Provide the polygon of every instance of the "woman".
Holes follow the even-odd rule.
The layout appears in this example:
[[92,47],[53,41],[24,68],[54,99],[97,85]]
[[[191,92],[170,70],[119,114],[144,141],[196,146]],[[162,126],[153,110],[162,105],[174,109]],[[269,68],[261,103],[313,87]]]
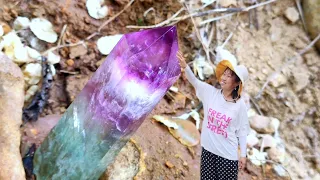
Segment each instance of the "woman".
[[[246,137],[250,130],[249,126],[246,106],[244,101],[240,94],[243,88],[243,84],[248,76],[248,71],[243,65],[237,66],[226,60],[221,61],[217,66],[216,71],[216,75],[222,89],[218,89],[208,84],[197,79],[192,72],[190,68],[186,63],[182,55],[178,52],[178,57],[181,67],[185,70],[185,74],[189,82],[192,84],[196,91],[196,95],[203,104],[204,110],[204,119],[202,127],[201,140],[202,149],[201,160],[201,180],[205,180],[212,179],[217,180],[228,179],[226,180],[237,179],[238,175],[238,169],[242,170],[244,168],[246,161]],[[241,152],[240,158],[238,158],[238,147],[239,143]]]

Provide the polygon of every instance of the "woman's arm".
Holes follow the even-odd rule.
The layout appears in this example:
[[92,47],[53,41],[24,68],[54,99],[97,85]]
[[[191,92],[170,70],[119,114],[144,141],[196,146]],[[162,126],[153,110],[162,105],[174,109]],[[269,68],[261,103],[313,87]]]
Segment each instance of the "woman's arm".
[[179,59],[181,68],[182,68],[182,71],[184,71],[187,79],[192,85],[195,89],[196,90],[196,94],[200,101],[204,102],[206,95],[207,97],[209,92],[210,94],[214,88],[215,91],[215,87],[212,86],[204,82],[203,82],[196,78],[196,77],[188,65],[187,65],[183,56],[179,51],[177,54],[177,58]]
[[246,155],[247,147],[246,140],[247,136],[241,136],[239,137],[240,151],[239,167],[240,170],[243,170],[245,168],[246,164]]
[[240,151],[240,156],[242,157],[246,157],[247,145],[247,136],[241,136],[240,138],[239,136]]
[[239,115],[239,122],[240,120],[239,126],[240,126],[238,131],[237,132],[237,136],[239,141],[240,147],[240,154],[241,158],[239,160],[239,166],[240,170],[243,170],[246,164],[246,160],[247,142],[247,135],[249,134],[250,130],[250,126],[247,113],[247,108],[245,102],[241,99],[240,101],[241,105]]
[[185,74],[187,78],[187,79],[192,85],[196,90],[199,89],[199,84],[203,82],[196,78],[196,77],[188,65],[187,66],[185,69]]

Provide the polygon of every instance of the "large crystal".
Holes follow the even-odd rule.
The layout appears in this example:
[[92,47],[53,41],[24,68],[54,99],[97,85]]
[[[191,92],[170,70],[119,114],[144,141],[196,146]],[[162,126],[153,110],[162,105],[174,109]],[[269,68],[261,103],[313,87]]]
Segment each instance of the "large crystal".
[[178,78],[180,74],[180,67],[176,55],[178,50],[177,33],[174,26],[160,28],[125,34],[114,48],[105,61],[99,68],[61,118],[58,123],[35,153],[34,162],[34,172],[38,180],[57,179],[79,180],[86,179],[98,179],[115,157],[131,136],[168,90]]

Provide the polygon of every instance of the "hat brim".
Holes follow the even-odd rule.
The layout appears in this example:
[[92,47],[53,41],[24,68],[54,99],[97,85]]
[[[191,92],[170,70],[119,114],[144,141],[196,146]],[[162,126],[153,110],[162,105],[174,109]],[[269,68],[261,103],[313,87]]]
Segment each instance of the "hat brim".
[[233,66],[228,60],[224,60],[220,61],[216,68],[216,77],[219,82],[221,81],[221,78],[223,74],[227,68],[231,69],[240,79],[241,83],[240,81],[238,93],[239,96],[242,92],[243,88],[243,79],[238,75]]

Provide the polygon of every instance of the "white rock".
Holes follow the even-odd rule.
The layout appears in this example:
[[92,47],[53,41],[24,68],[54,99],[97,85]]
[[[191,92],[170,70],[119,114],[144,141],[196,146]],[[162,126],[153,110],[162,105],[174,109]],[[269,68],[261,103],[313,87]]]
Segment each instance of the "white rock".
[[212,66],[207,62],[206,62],[203,67],[203,73],[206,78],[207,78],[214,74],[214,71]]
[[97,44],[98,49],[102,54],[107,55],[109,54],[114,47],[119,41],[122,37],[123,36],[122,34],[118,34],[118,35],[105,36],[98,39]]
[[55,54],[54,53],[50,51],[48,54],[48,55],[47,59],[49,64],[55,64],[60,62],[60,56]]
[[294,72],[293,75],[295,83],[294,82],[294,87],[295,91],[299,91],[307,87],[310,83],[309,78],[310,76],[308,72]]
[[20,47],[23,46],[23,45],[20,39],[14,31],[13,31],[11,32],[10,32],[4,36],[3,37],[3,42],[2,40],[1,45],[4,49],[5,54],[9,57],[9,58],[14,59],[14,50],[16,47]]
[[31,20],[30,27],[31,31],[40,39],[47,42],[52,43],[56,42],[57,40],[58,35],[57,34],[53,29],[52,23],[47,20],[42,18],[35,18]]
[[30,20],[26,17],[24,17],[18,16],[14,22],[13,24],[13,28],[16,30],[26,29],[29,28],[30,22]]
[[104,1],[105,0],[87,0],[86,5],[88,12],[90,16],[96,19],[100,19],[106,17],[108,13],[108,7],[106,6],[102,6],[101,8],[101,6]]
[[197,111],[193,110],[190,112],[190,114],[192,117],[196,122],[196,128],[199,129],[200,129],[200,122],[201,122],[199,113]]
[[36,50],[32,48],[28,47],[27,48],[27,49],[29,57],[35,60],[38,60],[39,57],[41,57],[41,54]]
[[32,87],[31,85],[27,91],[26,90],[25,98],[25,102],[30,100],[36,93],[39,89],[39,86],[37,85],[32,85]]
[[268,157],[272,160],[280,163],[284,162],[285,158],[285,149],[280,147],[273,147],[267,151],[268,155]]
[[220,0],[219,2],[222,7],[228,7],[232,5],[237,6],[237,1],[235,0]]
[[255,115],[249,118],[251,128],[252,128],[258,132],[261,133],[268,133],[266,134],[274,133],[275,131],[274,126],[270,123],[272,122],[272,118],[267,117],[258,115]]
[[56,70],[54,66],[55,65],[50,64],[49,66],[53,77],[54,76],[56,75]]
[[255,111],[253,108],[250,108],[247,112],[247,114],[249,118],[254,116],[257,115],[256,109]]
[[264,135],[262,140],[263,144],[263,147],[266,148],[276,147],[277,143],[276,139],[270,135],[268,134],[266,135]]
[[20,45],[22,46],[15,47],[14,50],[14,56],[15,58],[13,60],[14,62],[19,63],[23,63],[30,62],[29,56],[28,55],[28,51],[26,46]]
[[175,92],[177,93],[178,91],[178,87],[172,86],[169,88],[170,91]]
[[277,175],[281,177],[285,177],[289,175],[288,174],[287,171],[283,168],[284,167],[278,164],[273,164],[273,169],[276,173]]
[[27,84],[31,85],[35,85],[40,81],[42,74],[42,66],[38,63],[30,63],[26,65],[22,68],[22,69],[24,76],[24,78]]
[[257,132],[254,130],[250,128],[249,134],[251,134],[255,136],[257,136]]
[[271,125],[274,127],[275,131],[278,131],[280,125],[280,121],[279,120],[275,118],[271,118]]
[[286,9],[285,14],[286,18],[292,22],[292,23],[296,23],[299,19],[299,14],[297,10],[295,9],[297,8],[291,7],[290,7]]
[[247,143],[248,147],[252,147],[258,144],[259,143],[259,139],[255,136],[257,135],[251,134],[250,133],[247,137]]
[[210,4],[216,1],[217,0],[202,0],[200,1],[204,4]]
[[284,75],[280,74],[278,74],[271,82],[271,84],[272,86],[277,88],[278,87],[282,85],[285,85],[287,83],[287,79]]
[[4,31],[2,26],[0,24],[0,36],[1,38],[4,34]]
[[209,77],[214,73],[213,68],[206,60],[204,56],[197,56],[193,62],[193,64],[196,70],[197,75],[198,75],[201,80],[205,80],[204,79]]
[[266,163],[266,159],[267,153],[263,152],[261,152],[255,148],[252,148],[248,154],[248,159],[255,165],[259,166]]

